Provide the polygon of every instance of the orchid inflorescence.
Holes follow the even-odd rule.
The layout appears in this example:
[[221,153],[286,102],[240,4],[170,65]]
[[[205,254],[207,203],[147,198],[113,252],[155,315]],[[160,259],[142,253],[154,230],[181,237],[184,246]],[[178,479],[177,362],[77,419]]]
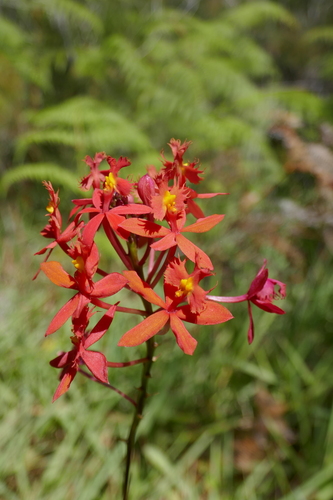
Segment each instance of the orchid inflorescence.
[[[97,153],[94,158],[87,156],[84,160],[91,172],[81,180],[80,187],[85,191],[92,189],[92,197],[73,200],[74,207],[70,213],[68,226],[62,230],[62,218],[59,208],[60,198],[50,182],[43,182],[49,194],[49,202],[46,208],[49,221],[40,234],[53,241],[36,254],[47,254],[40,268],[53,283],[64,288],[72,289],[75,293],[53,318],[45,335],[55,333],[70,317],[72,322],[72,350],[64,352],[51,361],[51,365],[62,369],[59,385],[54,395],[55,400],[67,391],[76,374],[84,366],[89,369],[94,380],[108,385],[108,367],[120,367],[139,362],[147,362],[147,358],[125,363],[109,363],[103,353],[89,350],[109,329],[117,311],[140,315],[145,318],[122,336],[118,346],[134,346],[144,343],[159,333],[165,333],[171,328],[178,345],[186,354],[193,354],[198,341],[188,332],[184,322],[200,325],[216,325],[232,319],[232,314],[220,303],[247,302],[250,320],[248,335],[249,342],[253,342],[254,332],[251,303],[268,312],[283,314],[283,310],[272,304],[272,300],[285,295],[285,285],[278,281],[269,279],[265,261],[246,294],[234,297],[212,296],[199,285],[205,277],[213,275],[213,265],[208,255],[188,239],[187,233],[205,233],[221,222],[224,216],[217,214],[205,216],[195,199],[215,197],[226,193],[199,193],[187,184],[197,185],[203,180],[197,161],[185,162],[183,157],[191,143],[172,139],[169,144],[174,159],[169,162],[162,153],[162,167],[159,172],[153,167],[149,167],[148,172],[135,183],[119,176],[120,169],[131,165],[127,158],[116,159],[103,153]],[[98,267],[100,255],[94,237],[101,226],[126,269],[121,273],[116,272],[108,273]],[[102,300],[116,294],[125,287],[142,297],[144,310],[121,306],[119,301],[112,305]],[[75,269],[74,276],[69,275],[58,262],[48,260],[52,250],[58,245],[71,260]],[[87,330],[91,316],[96,313],[96,308],[107,310],[91,331]],[[154,288],[163,279],[165,299],[155,293]],[[185,225],[189,214],[197,220],[193,224]],[[102,162],[109,166],[103,170],[99,168]],[[84,222],[84,214],[88,214],[89,222]],[[96,280],[96,275],[100,275],[102,279]]]
[[[81,180],[80,187],[85,191],[92,189],[92,197],[73,200],[74,207],[70,213],[68,226],[64,229],[59,208],[60,198],[50,182],[43,183],[49,194],[47,212],[48,222],[41,234],[52,241],[36,254],[46,254],[40,268],[53,283],[61,287],[73,290],[74,294],[56,314],[47,329],[46,336],[55,332],[70,319],[72,323],[71,350],[61,353],[50,362],[51,366],[61,369],[60,381],[53,398],[53,402],[68,390],[76,374],[80,372],[87,377],[116,391],[136,407],[127,443],[127,452],[123,499],[128,499],[129,473],[136,432],[147,397],[147,386],[156,346],[155,335],[164,334],[171,330],[179,347],[187,354],[192,355],[198,342],[189,332],[183,322],[199,325],[216,325],[232,319],[232,313],[220,303],[247,302],[250,321],[248,336],[249,344],[254,340],[254,329],[251,305],[255,305],[265,311],[280,314],[285,312],[272,303],[273,299],[285,297],[285,284],[269,278],[265,262],[245,294],[233,297],[214,296],[202,287],[201,280],[214,274],[214,267],[208,255],[188,238],[188,233],[205,233],[222,221],[225,215],[215,214],[206,216],[195,200],[202,198],[212,198],[226,193],[199,193],[187,184],[197,185],[203,180],[197,161],[185,162],[183,157],[191,143],[172,139],[169,144],[174,158],[170,161],[162,154],[162,167],[159,172],[153,166],[135,184],[119,176],[120,169],[131,165],[127,158],[116,159],[103,153],[97,153],[94,158],[86,156],[85,161],[91,172]],[[147,357],[125,362],[110,362],[103,353],[88,349],[105,335],[117,313],[128,313],[143,317],[138,324],[122,335],[118,345],[128,347],[146,343]],[[119,368],[133,365],[143,363],[140,391],[136,401],[108,383],[108,368]],[[100,254],[95,239],[96,233],[101,227],[125,268],[122,272],[107,272],[99,267]],[[112,304],[104,301],[125,288],[141,297],[144,309],[136,309],[121,305],[119,300]],[[70,260],[75,270],[72,277],[59,262],[48,260],[55,246],[60,247]],[[88,329],[90,318],[104,308],[105,312],[92,329]],[[159,282],[163,282],[164,299],[153,290]],[[186,225],[188,216],[193,216],[196,221]],[[102,163],[109,168],[100,169]]]

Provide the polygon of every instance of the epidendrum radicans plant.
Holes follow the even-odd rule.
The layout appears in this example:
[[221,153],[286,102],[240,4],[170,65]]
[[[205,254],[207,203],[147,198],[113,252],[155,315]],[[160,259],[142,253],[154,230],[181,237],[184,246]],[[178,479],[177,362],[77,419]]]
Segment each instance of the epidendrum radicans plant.
[[[130,468],[136,433],[148,394],[147,386],[157,345],[155,335],[165,334],[171,329],[178,345],[186,354],[193,355],[198,341],[189,333],[184,322],[200,325],[216,325],[232,319],[232,314],[220,303],[247,302],[250,321],[248,336],[249,343],[253,342],[254,332],[251,303],[270,313],[284,314],[283,310],[272,304],[272,300],[285,295],[285,284],[269,278],[265,262],[252,282],[247,293],[234,297],[212,296],[199,285],[205,277],[212,276],[214,267],[208,255],[187,238],[187,233],[205,233],[221,222],[224,216],[217,214],[206,216],[196,202],[197,198],[209,198],[226,193],[198,193],[187,184],[198,185],[203,177],[197,161],[185,162],[182,158],[191,143],[173,139],[169,142],[174,160],[168,161],[162,153],[163,168],[158,172],[153,166],[135,184],[119,176],[119,170],[130,165],[126,157],[117,159],[99,152],[92,158],[88,156],[84,159],[91,172],[79,183],[84,191],[92,189],[91,198],[75,199],[68,226],[63,230],[58,195],[49,182],[43,182],[49,194],[49,202],[46,208],[49,219],[41,234],[53,241],[36,254],[47,254],[40,268],[53,283],[61,287],[72,289],[75,293],[53,318],[46,332],[46,336],[56,332],[70,317],[72,323],[71,350],[59,354],[50,364],[61,369],[60,381],[53,398],[54,402],[68,390],[77,373],[81,373],[92,380],[116,391],[134,405],[135,409],[132,423],[128,437],[123,489],[123,500],[128,498]],[[123,334],[118,345],[131,347],[146,342],[146,357],[128,362],[110,362],[103,353],[88,349],[103,337],[110,327],[116,313],[134,314],[142,318],[138,324]],[[140,389],[136,401],[109,384],[108,369],[129,366],[143,363]],[[96,233],[101,226],[126,269],[121,273],[115,272],[109,273],[99,267],[99,252],[95,240]],[[120,305],[119,301],[112,305],[103,300],[116,294],[125,287],[141,297],[144,309],[140,310]],[[75,269],[73,277],[67,273],[59,262],[47,260],[57,244],[70,259]],[[92,329],[88,329],[90,319],[97,309],[106,311]],[[164,298],[160,297],[153,289],[163,280]],[[186,226],[189,214],[198,220]],[[101,170],[99,165],[103,162],[109,167]],[[88,222],[84,222],[84,214],[88,214]]]

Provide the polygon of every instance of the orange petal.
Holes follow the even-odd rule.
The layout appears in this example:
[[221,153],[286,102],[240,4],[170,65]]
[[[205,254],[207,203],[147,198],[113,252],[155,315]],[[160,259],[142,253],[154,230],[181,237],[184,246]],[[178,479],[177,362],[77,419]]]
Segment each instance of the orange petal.
[[120,227],[125,229],[130,232],[141,236],[150,237],[148,238],[162,237],[169,234],[170,230],[167,228],[146,220],[138,218],[133,218],[127,219],[122,223],[121,222]]
[[62,287],[68,288],[72,288],[77,289],[77,285],[75,280],[65,271],[59,262],[53,261],[49,261],[41,263],[41,269],[50,280],[55,284]]
[[203,233],[208,231],[211,229],[221,221],[224,217],[224,215],[220,215],[216,214],[204,218],[198,219],[195,223],[188,226],[182,229],[182,232],[186,232]]
[[163,311],[159,311],[148,317],[143,321],[133,328],[124,334],[118,343],[118,346],[135,346],[141,344],[158,333],[169,320],[169,315],[164,309]]
[[223,306],[215,302],[207,301],[207,305],[206,309],[202,312],[198,314],[192,313],[189,305],[182,306],[178,308],[176,313],[178,317],[182,320],[192,323],[202,325],[210,325],[219,324],[227,321],[233,318],[233,317],[229,310]]
[[143,281],[135,271],[124,271],[123,274],[128,281],[128,284],[133,291],[139,294],[143,297],[149,302],[158,306],[165,309],[166,305],[165,302],[154,292],[150,285]]
[[197,345],[197,341],[190,334],[182,322],[179,318],[176,313],[170,313],[170,326],[176,338],[177,343],[184,352],[186,354],[192,355]]
[[195,245],[181,234],[176,235],[176,240],[180,249],[192,262],[197,263],[198,266],[212,270],[214,267],[209,257],[200,248]]

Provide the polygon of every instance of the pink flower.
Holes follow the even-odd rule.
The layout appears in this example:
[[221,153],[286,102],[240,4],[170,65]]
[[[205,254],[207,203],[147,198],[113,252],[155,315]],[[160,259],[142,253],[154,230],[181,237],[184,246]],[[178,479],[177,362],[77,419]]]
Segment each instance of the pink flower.
[[270,313],[285,314],[285,311],[284,311],[272,303],[273,300],[284,299],[286,295],[286,285],[280,281],[268,278],[268,269],[266,269],[267,260],[265,260],[263,265],[253,280],[247,293],[241,296],[229,297],[207,296],[208,299],[218,302],[227,303],[233,303],[247,301],[250,323],[248,334],[248,340],[250,345],[253,341],[254,337],[254,326],[251,306],[251,302],[263,310]]

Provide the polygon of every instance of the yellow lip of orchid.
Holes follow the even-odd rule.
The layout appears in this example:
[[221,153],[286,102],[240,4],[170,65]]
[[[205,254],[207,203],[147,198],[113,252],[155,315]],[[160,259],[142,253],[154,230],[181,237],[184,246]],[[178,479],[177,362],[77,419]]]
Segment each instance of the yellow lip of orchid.
[[46,207],[47,212],[50,212],[48,213],[53,214],[55,209],[52,203],[50,201]]
[[175,205],[176,196],[175,194],[171,194],[170,191],[166,191],[163,197],[163,203],[166,208],[169,212],[175,213],[177,210],[176,206]]
[[84,265],[84,261],[82,257],[82,256],[79,255],[75,260],[72,260],[72,263],[77,270],[81,272],[84,271],[85,266]]
[[183,279],[181,279],[180,282],[179,290],[175,293],[176,297],[186,296],[193,291],[194,284],[193,283],[193,278],[191,277]]
[[117,183],[114,175],[111,171],[108,176],[106,176],[105,180],[104,189],[108,191],[112,191],[114,190]]

